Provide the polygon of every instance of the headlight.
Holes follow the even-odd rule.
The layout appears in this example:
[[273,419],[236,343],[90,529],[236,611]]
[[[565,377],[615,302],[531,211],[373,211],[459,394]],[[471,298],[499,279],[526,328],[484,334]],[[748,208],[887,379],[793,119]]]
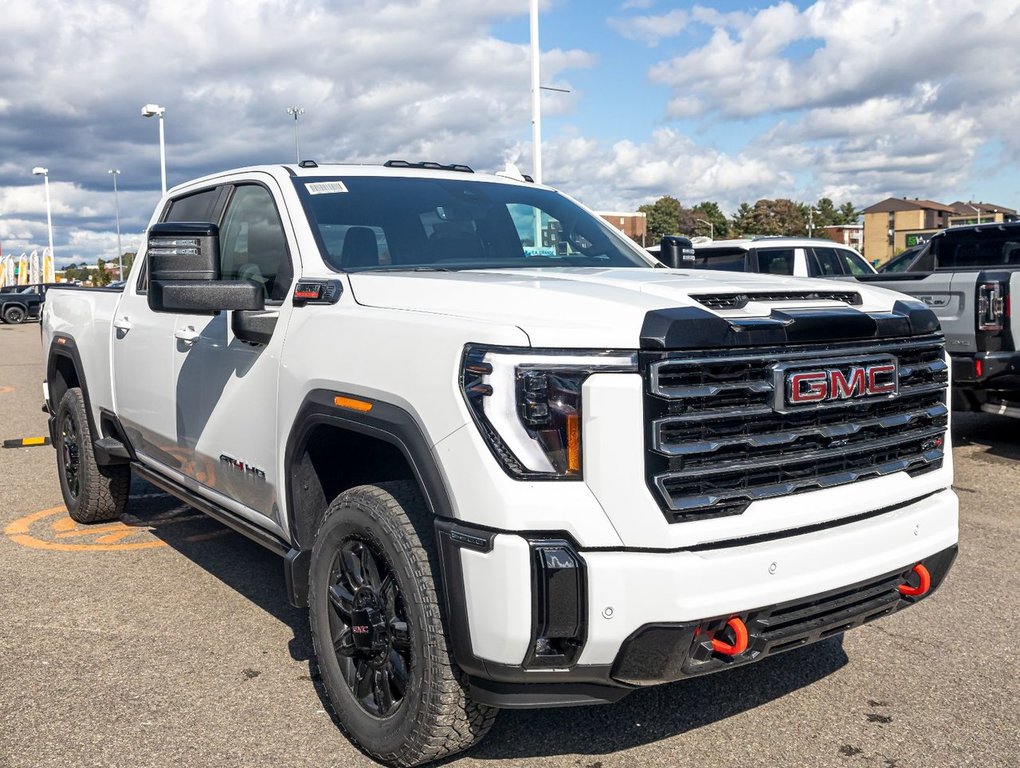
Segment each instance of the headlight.
[[502,348],[468,345],[465,349],[461,374],[461,387],[476,424],[493,453],[507,473],[518,479],[580,479],[582,475],[582,406],[581,389],[586,377],[597,372],[634,372],[637,368],[636,353]]

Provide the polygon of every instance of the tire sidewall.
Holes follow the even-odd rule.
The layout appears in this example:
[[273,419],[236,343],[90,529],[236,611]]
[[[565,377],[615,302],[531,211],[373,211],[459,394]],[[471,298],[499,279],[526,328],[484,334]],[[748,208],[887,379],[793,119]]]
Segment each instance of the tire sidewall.
[[[421,716],[423,693],[432,684],[431,671],[427,662],[425,606],[428,602],[423,578],[427,563],[419,563],[411,551],[406,534],[390,512],[371,499],[352,497],[345,494],[328,511],[314,543],[309,578],[309,602],[312,631],[321,678],[343,728],[364,748],[379,755],[395,754],[405,745],[417,719]],[[385,719],[372,716],[362,708],[347,684],[330,640],[328,590],[332,562],[342,542],[351,537],[360,538],[384,558],[398,583],[410,632],[411,664],[407,689],[399,709]]]
[[[89,470],[85,442],[89,435],[87,419],[84,418],[84,404],[79,390],[73,388],[66,391],[58,406],[56,420],[57,456],[59,481],[66,508],[73,518],[81,504],[89,486]],[[65,471],[63,452],[63,427],[69,417],[75,421],[78,444],[78,493],[76,498],[71,494]]]
[[[25,311],[19,307],[14,306],[4,309],[3,318],[6,323],[13,324],[19,324],[23,322],[27,315]],[[14,316],[12,320],[11,316]]]

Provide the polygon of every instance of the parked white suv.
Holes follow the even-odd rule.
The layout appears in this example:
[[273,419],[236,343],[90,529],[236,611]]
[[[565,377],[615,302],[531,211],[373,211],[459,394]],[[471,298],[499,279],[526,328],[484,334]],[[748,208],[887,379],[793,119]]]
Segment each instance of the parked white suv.
[[696,268],[806,277],[836,277],[875,274],[874,268],[854,249],[827,239],[784,237],[759,237],[751,239],[722,240],[694,243],[695,259],[691,266]]
[[806,279],[665,269],[586,208],[549,187],[434,164],[318,165],[307,162],[222,172],[170,189],[153,214],[144,246],[122,291],[52,288],[44,309],[45,395],[63,498],[73,519],[88,523],[117,517],[125,507],[132,472],[282,555],[291,602],[308,608],[318,667],[341,726],[365,752],[392,765],[416,765],[464,749],[486,733],[498,709],[613,702],[637,688],[732,668],[839,633],[909,606],[935,592],[956,556],[958,505],[952,486],[944,342],[934,314],[920,302],[861,284],[836,291]]

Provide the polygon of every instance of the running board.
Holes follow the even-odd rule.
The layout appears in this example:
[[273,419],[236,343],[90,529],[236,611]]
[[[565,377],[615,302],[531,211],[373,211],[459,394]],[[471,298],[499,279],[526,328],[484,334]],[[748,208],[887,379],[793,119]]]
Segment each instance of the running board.
[[243,535],[282,557],[287,557],[292,548],[289,543],[235,513],[200,496],[174,480],[165,477],[136,461],[132,466],[133,472],[143,479],[237,532]]

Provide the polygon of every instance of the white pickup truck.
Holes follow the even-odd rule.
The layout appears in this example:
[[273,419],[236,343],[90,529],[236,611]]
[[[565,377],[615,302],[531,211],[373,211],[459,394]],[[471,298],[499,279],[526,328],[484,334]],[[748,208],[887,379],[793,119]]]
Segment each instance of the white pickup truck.
[[83,523],[117,517],[125,507],[132,472],[284,556],[292,603],[307,606],[322,680],[344,730],[365,752],[392,765],[414,765],[464,749],[486,733],[498,708],[556,706],[613,701],[638,688],[731,668],[831,636],[909,606],[937,589],[957,553],[958,501],[951,488],[947,361],[937,319],[922,303],[869,285],[664,268],[589,211],[550,187],[433,163],[322,167],[309,162],[220,173],[173,188],[159,204],[123,292],[52,289],[44,309],[45,390],[61,486],[70,516]]

